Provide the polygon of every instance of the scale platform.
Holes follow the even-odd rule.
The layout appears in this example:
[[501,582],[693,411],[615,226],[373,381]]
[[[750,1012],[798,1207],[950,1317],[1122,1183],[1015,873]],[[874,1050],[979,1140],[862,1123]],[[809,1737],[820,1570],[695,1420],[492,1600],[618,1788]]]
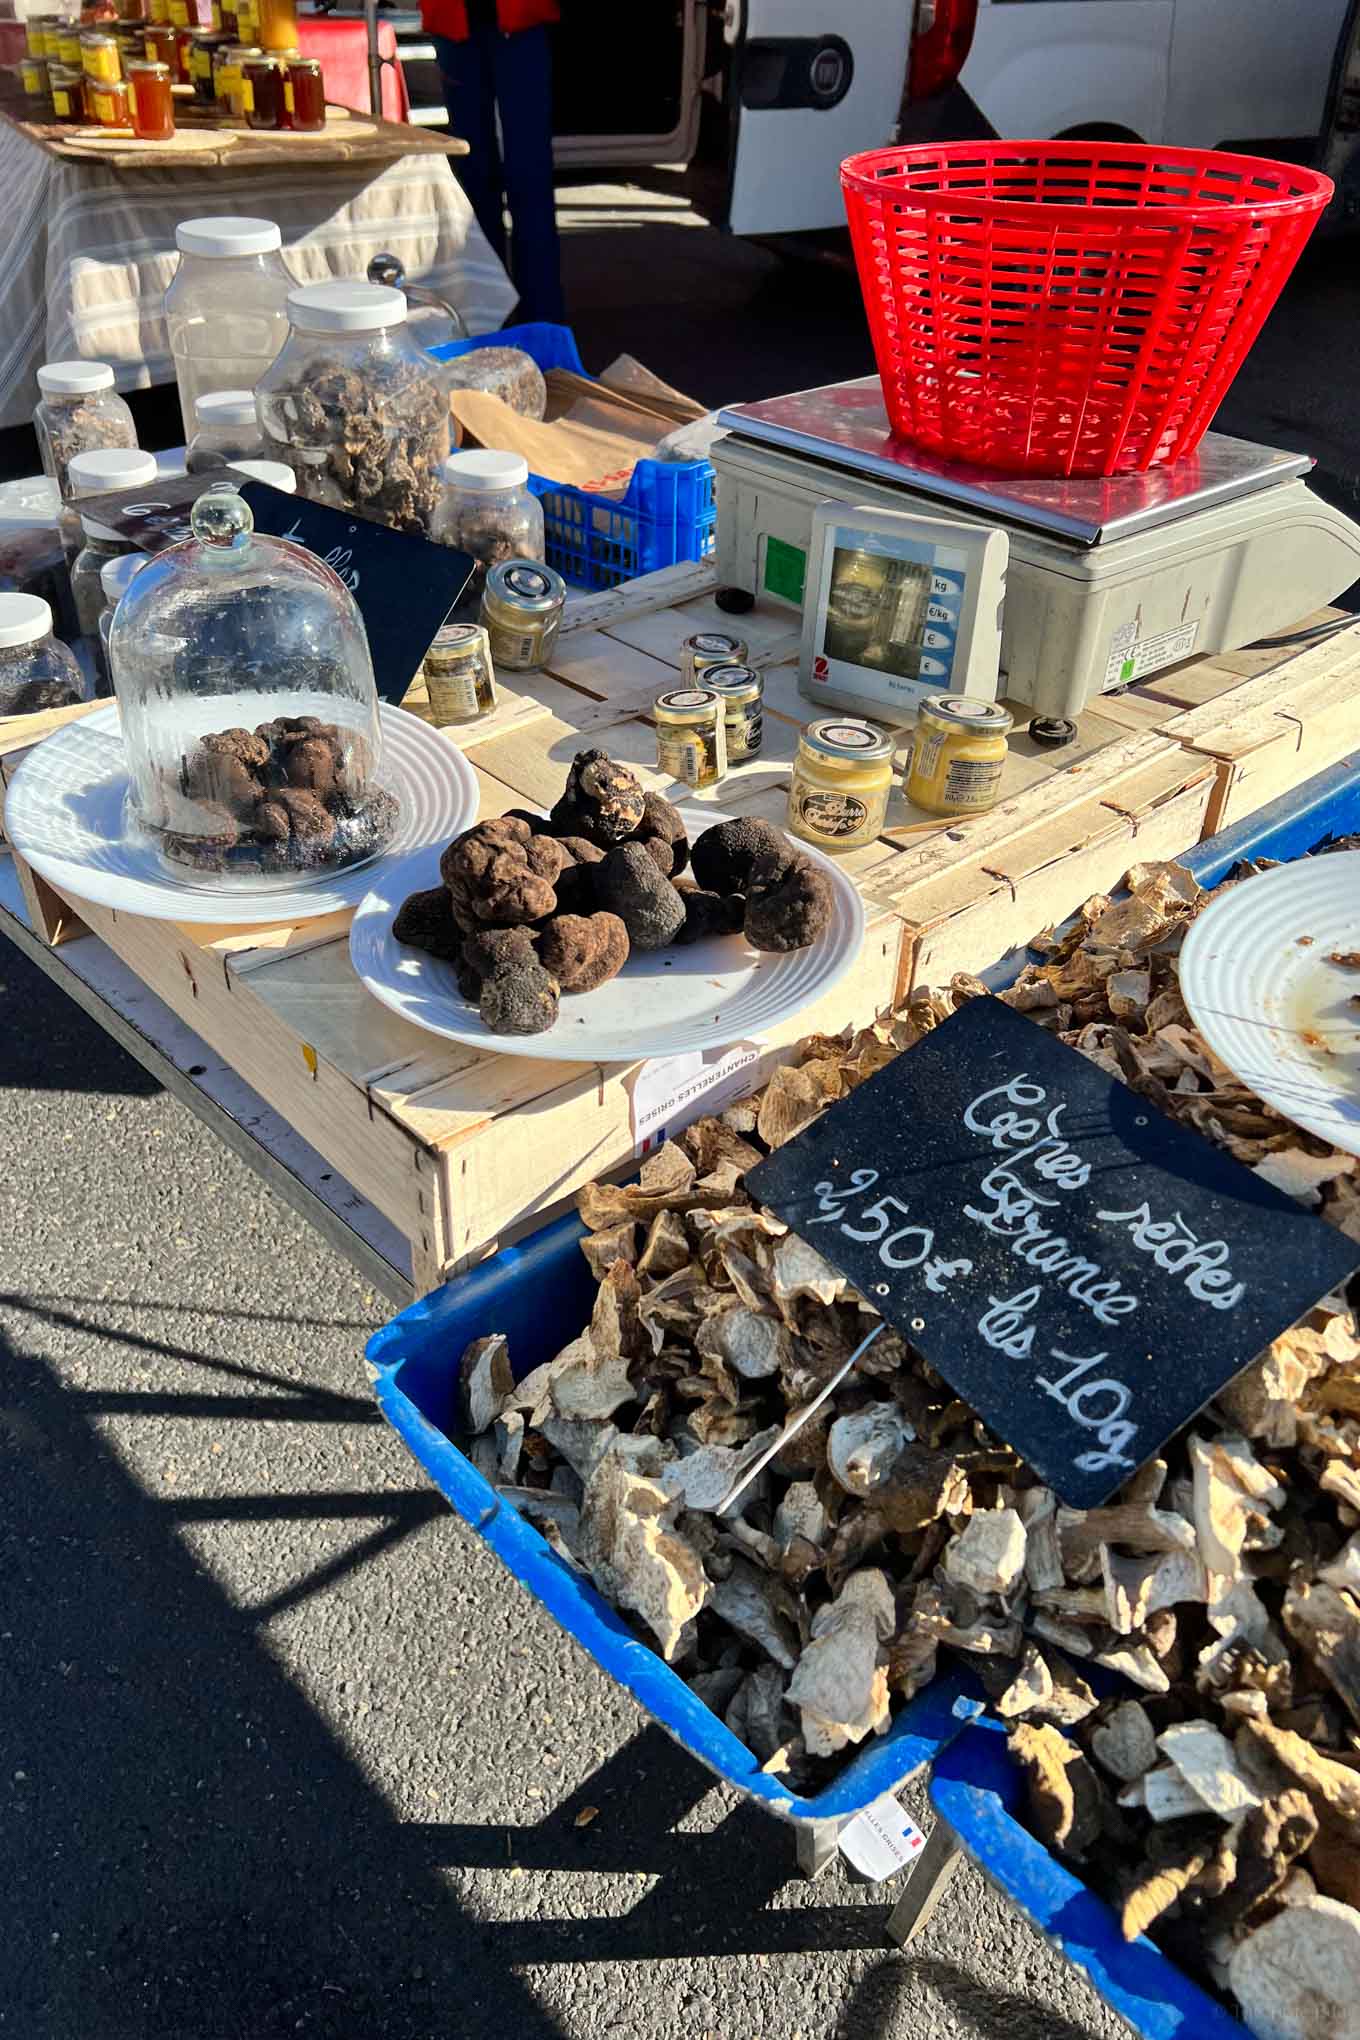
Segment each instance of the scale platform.
[[830,502],[907,510],[1002,529],[1010,540],[998,691],[1044,715],[1075,716],[1091,699],[1184,659],[1226,651],[1272,633],[1331,600],[1360,576],[1360,528],[1306,487],[1311,457],[1210,432],[1194,455],[1173,465],[1111,478],[1039,479],[947,461],[891,435],[877,376],[727,408],[718,420],[727,432],[711,448],[718,486],[718,569],[724,583],[801,608],[814,509]]

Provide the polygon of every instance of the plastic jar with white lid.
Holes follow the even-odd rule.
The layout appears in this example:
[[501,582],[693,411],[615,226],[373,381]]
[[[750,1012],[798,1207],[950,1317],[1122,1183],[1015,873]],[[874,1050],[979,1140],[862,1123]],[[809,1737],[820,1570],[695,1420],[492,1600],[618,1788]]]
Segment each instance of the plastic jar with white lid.
[[256,458],[263,454],[263,438],[259,423],[253,389],[221,389],[207,392],[197,400],[195,414],[196,428],[186,450],[186,472],[191,475],[220,469],[241,458]]
[[25,593],[0,594],[0,716],[31,713],[83,701],[90,692],[78,663],[68,647],[53,635],[52,611],[45,599]]
[[159,473],[155,454],[136,448],[98,448],[74,456],[69,463],[68,476],[71,496],[60,513],[59,526],[68,561],[73,562],[83,543],[79,505],[83,498],[127,488],[138,488],[155,484]]
[[231,461],[228,465],[229,473],[242,475],[267,484],[286,494],[296,494],[296,477],[292,468],[279,461],[267,459],[241,459]]
[[282,237],[277,223],[259,218],[224,216],[183,220],[175,230],[181,262],[165,294],[164,311],[186,433],[194,426],[197,400],[210,390],[253,389],[279,352],[288,334],[287,298],[296,285],[281,255]]
[[105,561],[100,570],[100,576],[103,604],[98,621],[98,631],[101,671],[107,680],[110,674],[108,655],[109,633],[117,604],[126,588],[148,562],[148,554],[133,551]]
[[545,559],[543,508],[528,486],[528,463],[521,455],[489,449],[468,449],[451,454],[442,467],[442,492],[431,531],[432,539],[473,556],[483,571],[507,559]]
[[88,640],[95,660],[99,681],[97,693],[108,693],[111,677],[102,662],[99,622],[105,599],[101,576],[106,565],[138,550],[129,540],[123,538],[114,530],[87,516],[81,516],[83,544],[71,568],[71,591],[80,635]]
[[63,501],[70,501],[69,464],[75,456],[95,449],[136,449],[137,431],[128,405],[115,391],[114,369],[106,363],[76,360],[43,364],[36,372],[41,396],[33,417],[43,471],[56,481]]
[[401,291],[366,283],[330,282],[293,290],[288,297],[290,336],[278,358],[255,385],[267,454],[289,462],[301,496],[419,535],[428,534],[441,489],[440,469],[449,452],[450,417],[443,369],[416,344],[406,325],[406,301]]

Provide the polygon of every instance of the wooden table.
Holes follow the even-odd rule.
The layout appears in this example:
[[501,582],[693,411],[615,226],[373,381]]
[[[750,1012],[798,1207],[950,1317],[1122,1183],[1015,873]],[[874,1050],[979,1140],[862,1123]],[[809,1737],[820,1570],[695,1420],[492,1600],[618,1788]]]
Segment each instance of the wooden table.
[[[410,1027],[368,996],[348,964],[347,914],[275,929],[208,928],[148,921],[62,899],[11,860],[0,860],[0,928],[399,1301],[424,1291],[567,1206],[585,1180],[633,1166],[632,1094],[638,1067],[562,1063],[466,1050]],[[1063,752],[1039,752],[1023,734],[1013,743],[1003,804],[970,822],[933,822],[895,800],[885,837],[844,861],[865,899],[870,932],[856,969],[836,990],[764,1041],[768,1068],[810,1031],[863,1023],[914,988],[992,966],[1141,860],[1175,856],[1360,746],[1360,627],[1329,611],[1299,627],[1342,625],[1332,636],[1189,662],[1095,705],[1080,718],[1078,742]],[[494,719],[445,734],[464,748],[478,776],[484,816],[555,799],[574,750],[596,745],[634,765],[648,786],[682,792],[656,771],[651,701],[677,678],[681,640],[696,629],[733,627],[713,603],[711,570],[688,564],[595,596],[575,599],[548,673],[514,678]],[[738,623],[767,679],[764,753],[698,799],[719,818],[741,812],[782,820],[798,729],[812,709],[796,692],[797,620],[785,609],[761,606]],[[29,745],[70,710],[0,726],[0,790]]]
[[[409,155],[460,156],[468,153],[466,141],[342,107],[328,106],[326,130],[315,133],[259,131],[222,122],[193,99],[175,98],[176,137],[161,143],[138,143],[129,135],[124,142],[113,135],[97,149],[73,143],[70,123],[33,121],[22,113],[22,103],[8,88],[0,96],[0,120],[53,159],[125,172],[146,172],[182,169],[197,172],[223,164],[244,171],[266,168],[394,162]],[[181,137],[192,138],[190,146],[184,146]]]

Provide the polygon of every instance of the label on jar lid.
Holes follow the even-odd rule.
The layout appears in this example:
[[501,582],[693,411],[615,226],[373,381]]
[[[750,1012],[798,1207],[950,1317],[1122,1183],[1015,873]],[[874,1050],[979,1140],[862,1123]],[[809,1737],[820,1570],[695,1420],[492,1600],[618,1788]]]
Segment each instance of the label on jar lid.
[[714,712],[716,705],[712,693],[702,689],[683,689],[661,694],[657,698],[655,706],[661,709],[682,712]]
[[699,633],[690,637],[687,642],[690,649],[705,654],[732,655],[737,649],[739,642],[736,638],[721,633]]
[[852,722],[842,723],[824,722],[819,727],[818,733],[824,741],[849,751],[875,750],[881,741],[877,733],[860,724]]
[[432,648],[444,653],[472,653],[481,649],[485,642],[486,633],[481,625],[464,622],[443,625],[432,642]]
[[507,569],[503,577],[503,586],[507,592],[537,600],[551,594],[551,582],[542,571],[530,565],[514,565]]

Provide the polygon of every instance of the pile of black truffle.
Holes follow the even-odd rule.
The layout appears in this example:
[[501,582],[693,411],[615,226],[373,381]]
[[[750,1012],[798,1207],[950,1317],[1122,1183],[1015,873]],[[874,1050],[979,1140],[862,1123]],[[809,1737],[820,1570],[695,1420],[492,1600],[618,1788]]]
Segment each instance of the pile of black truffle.
[[208,871],[302,872],[342,867],[372,854],[390,838],[399,815],[395,795],[368,783],[368,765],[358,733],[306,716],[278,718],[255,729],[233,728],[204,735],[163,789],[162,809],[171,827],[147,818],[168,858]]
[[562,796],[547,818],[520,809],[475,826],[446,847],[440,862],[442,885],[409,896],[392,923],[396,939],[456,966],[460,990],[494,1033],[540,1034],[556,1023],[560,996],[592,991],[618,974],[632,951],[655,951],[717,935],[741,935],[754,949],[782,953],[806,947],[822,933],[831,917],[833,894],[827,874],[767,822],[743,818],[719,822],[690,847],[679,811],[599,750],[576,755]]

